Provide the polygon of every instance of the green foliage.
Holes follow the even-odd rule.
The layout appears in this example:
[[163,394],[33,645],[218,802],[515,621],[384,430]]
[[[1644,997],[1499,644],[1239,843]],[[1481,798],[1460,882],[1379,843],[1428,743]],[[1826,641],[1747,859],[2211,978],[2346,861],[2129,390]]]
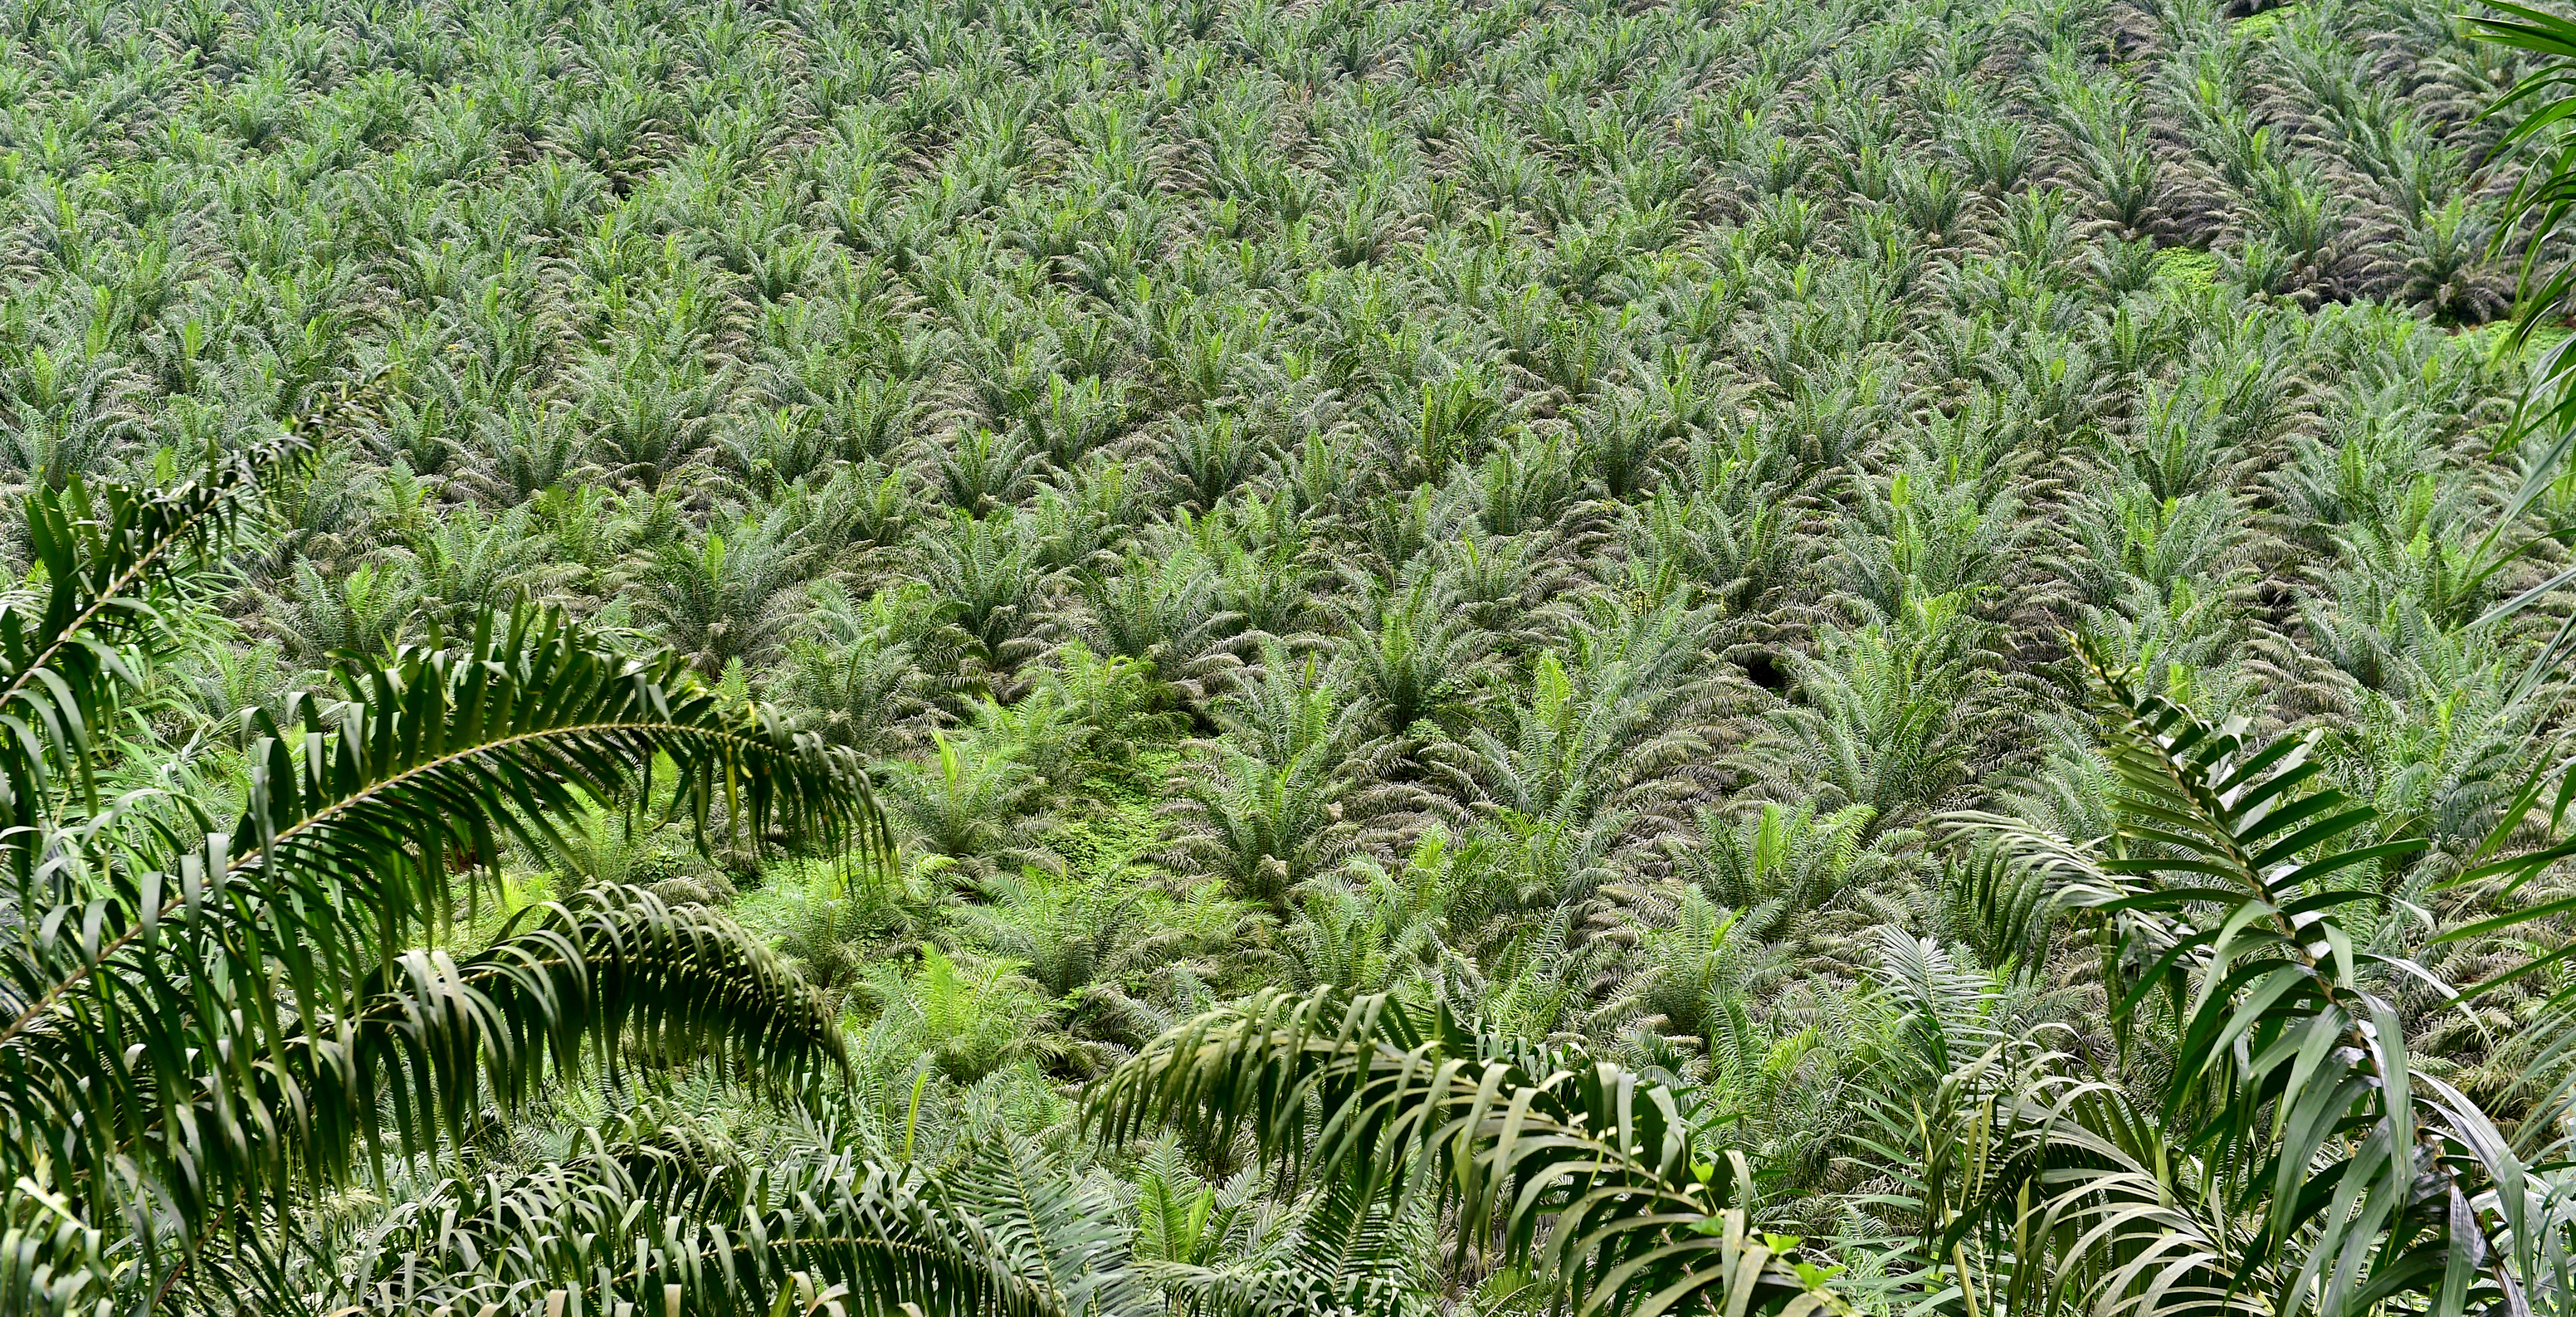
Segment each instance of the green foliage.
[[879,1015],[873,1029],[893,1051],[923,1057],[948,1077],[970,1083],[1024,1055],[1047,999],[1019,974],[1020,964],[1000,959],[964,967],[934,947],[926,948],[918,972],[907,976],[891,963],[874,965],[864,991],[878,1003]]
[[[535,4],[10,0],[0,19],[0,485],[0,820],[0,970],[0,1311],[1379,1313],[1857,1308],[1907,1315],[2555,1308],[2567,999],[2556,751],[2569,601],[2562,443],[2567,23],[2501,6],[2469,28],[2418,0],[2235,5],[1183,0]],[[2355,822],[2286,851],[2216,782],[2283,743],[2281,795]],[[1139,1077],[1224,1073],[1259,1112],[1148,1100]],[[1090,1084],[1117,1139],[1067,1124]]]
[[1535,1262],[1584,1312],[1657,1313],[1688,1305],[1729,1302],[1753,1311],[1807,1312],[1839,1306],[1820,1287],[1827,1273],[1797,1261],[1794,1241],[1748,1236],[1741,1210],[1729,1204],[1748,1173],[1740,1157],[1699,1145],[1674,1093],[1607,1062],[1528,1049],[1465,1029],[1444,1011],[1429,1020],[1382,996],[1341,1003],[1328,991],[1305,999],[1266,993],[1168,1034],[1099,1087],[1092,1112],[1110,1138],[1133,1134],[1153,1122],[1181,1121],[1249,1132],[1262,1154],[1297,1177],[1353,1190],[1360,1204],[1382,1195],[1428,1194],[1460,1213],[1459,1238],[1498,1236],[1503,1259]]
[[15,1209],[53,1192],[115,1234],[24,1235],[30,1274],[60,1273],[52,1299],[237,1284],[277,1296],[272,1233],[260,1222],[392,1155],[408,1160],[468,1138],[487,1110],[523,1108],[542,1085],[583,1068],[692,1057],[788,1086],[840,1060],[840,1035],[808,988],[727,918],[604,885],[569,902],[524,908],[478,947],[449,949],[458,909],[503,841],[562,848],[560,828],[595,802],[651,796],[657,774],[674,785],[668,808],[705,838],[712,817],[757,837],[774,827],[807,844],[881,846],[882,825],[861,778],[818,746],[681,678],[675,659],[636,660],[600,650],[556,615],[485,613],[464,642],[342,661],[336,697],[302,691],[242,716],[243,808],[227,828],[198,797],[98,791],[112,751],[95,738],[190,604],[179,586],[217,545],[262,469],[301,458],[298,444],[233,456],[211,453],[199,478],[164,493],[70,481],[28,496],[28,527],[45,574],[0,603],[0,637],[24,734],[0,755],[11,825],[6,1025],[0,1040],[0,1155],[20,1172]]
[[[2479,1105],[2415,1064],[2392,992],[2422,968],[2372,946],[2375,870],[2423,848],[2423,839],[2374,836],[2375,811],[2316,781],[2307,737],[2249,741],[2241,722],[2213,726],[2085,655],[2103,712],[2120,826],[2109,838],[2079,844],[1985,816],[1961,815],[1952,826],[1993,836],[2013,873],[2048,888],[2048,904],[2104,926],[2105,978],[2124,1042],[2149,1019],[2171,1028],[2161,1087],[2135,1105],[2116,1088],[2039,1081],[1993,1146],[2072,1144],[2086,1171],[2035,1184],[1992,1152],[1986,1165],[1932,1163],[1924,1193],[1944,1206],[1925,1223],[1932,1258],[1978,1232],[2019,1232],[2012,1269],[1987,1282],[2000,1292],[2081,1286],[2085,1300],[2132,1291],[2157,1309],[2237,1295],[2275,1311],[2347,1312],[2407,1294],[2444,1313],[2488,1303],[2501,1287],[2540,1284],[2538,1231],[2521,1188],[2529,1171]],[[1983,888],[1987,918],[2027,919],[2035,909],[2007,879]],[[2073,1256],[2045,1260],[2036,1244],[2067,1224],[2085,1232]],[[2470,1204],[2500,1189],[2505,1207],[2487,1217]],[[2141,1211],[2179,1200],[2198,1209]]]

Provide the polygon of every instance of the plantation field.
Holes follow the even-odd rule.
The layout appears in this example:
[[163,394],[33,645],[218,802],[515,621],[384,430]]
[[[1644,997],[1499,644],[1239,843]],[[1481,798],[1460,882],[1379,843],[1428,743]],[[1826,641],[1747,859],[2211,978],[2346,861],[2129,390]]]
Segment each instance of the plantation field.
[[[263,799],[256,718],[287,726],[336,662],[457,640],[524,597],[628,654],[664,646],[728,708],[750,697],[866,768],[892,856],[718,827],[583,796],[558,830],[459,837],[457,920],[421,936],[470,955],[515,911],[629,885],[750,935],[840,1023],[848,1060],[789,1102],[668,1049],[515,1094],[465,1081],[453,1140],[188,1242],[169,1305],[227,1312],[252,1292],[392,1312],[665,1300],[617,1212],[675,1221],[763,1175],[846,1194],[871,1237],[1016,1277],[1018,1312],[1540,1311],[1537,1261],[1455,1253],[1459,1204],[1371,1200],[1260,1177],[1269,1141],[1159,1134],[1137,1089],[1098,1138],[1083,1097],[1172,1026],[1262,989],[1371,995],[1660,1082],[1759,1175],[1737,1206],[1848,1268],[1837,1303],[1988,1317],[1912,1248],[1925,1214],[1914,1113],[1959,1098],[1953,1074],[2001,1039],[2153,1097],[2177,1063],[2177,1022],[2128,1027],[2088,929],[1998,910],[1996,856],[1957,830],[1960,810],[2077,840],[2113,834],[2127,806],[2082,659],[2246,736],[2313,735],[2314,779],[2369,807],[2358,945],[2424,965],[2379,984],[2426,1072],[2513,1124],[2550,973],[2451,1011],[2425,979],[2469,984],[2558,939],[2522,929],[2416,944],[2498,907],[2457,878],[2562,720],[2539,650],[2567,612],[2554,542],[2484,572],[2481,537],[2576,514],[2576,476],[2506,507],[2545,446],[2506,427],[2534,352],[2499,325],[2516,292],[2491,106],[2536,60],[2469,37],[2435,0],[2307,0],[2248,16],[2203,0],[1584,1],[1064,0],[6,0],[0,3],[0,480],[19,490],[182,479],[199,451],[310,444],[262,482],[216,564],[168,599],[181,633],[97,722],[107,790],[169,789],[224,818]],[[874,1313],[927,1272],[816,1256],[798,1265]],[[769,1311],[774,1279],[688,1285],[688,1312]],[[51,541],[13,510],[0,552],[27,574]],[[693,798],[722,825],[760,812],[714,791]],[[598,1213],[595,1256],[563,1241],[580,1211]]]

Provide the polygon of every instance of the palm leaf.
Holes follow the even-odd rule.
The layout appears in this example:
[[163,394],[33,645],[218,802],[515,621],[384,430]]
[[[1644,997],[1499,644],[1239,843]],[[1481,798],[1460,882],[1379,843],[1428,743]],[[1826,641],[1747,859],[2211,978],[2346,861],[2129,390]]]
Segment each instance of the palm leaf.
[[1074,1317],[1137,1312],[1148,1306],[1149,1288],[1131,1262],[1129,1230],[1119,1222],[1116,1201],[1097,1183],[1073,1178],[1060,1162],[1019,1137],[1004,1133],[981,1141],[955,1171],[940,1178],[943,1205],[964,1227],[971,1249],[1024,1291],[1022,1302],[1040,1311]]
[[1706,1304],[1797,1316],[1841,1307],[1821,1283],[1828,1273],[1795,1259],[1794,1242],[1754,1234],[1734,1196],[1750,1177],[1741,1156],[1704,1150],[1675,1093],[1615,1065],[1558,1049],[1535,1049],[1468,1031],[1444,1010],[1427,1021],[1385,995],[1341,1002],[1328,992],[1299,998],[1266,991],[1240,1005],[1209,1012],[1164,1034],[1097,1086],[1088,1115],[1104,1138],[1128,1139],[1162,1123],[1192,1123],[1220,1141],[1248,1131],[1263,1157],[1290,1177],[1356,1185],[1368,1197],[1427,1193],[1456,1212],[1460,1246],[1484,1249],[1505,1262],[1536,1261],[1582,1313],[1653,1315]]
[[954,1317],[989,1314],[1053,1317],[1075,1313],[987,1248],[977,1218],[953,1209],[941,1184],[918,1167],[875,1164],[823,1141],[769,1149],[756,1161],[698,1139],[664,1107],[649,1105],[626,1118],[582,1155],[509,1174],[448,1179],[403,1202],[335,1258],[359,1283],[331,1299],[376,1314],[613,1312],[628,1304],[641,1311],[752,1317],[820,1277],[841,1285],[852,1312]]
[[525,910],[491,946],[464,958],[433,950],[409,950],[360,985],[361,1008],[346,1021],[312,1020],[286,1046],[279,1070],[316,1074],[315,1106],[329,1105],[335,1080],[350,1121],[371,1129],[379,1095],[389,1095],[404,1147],[432,1147],[442,1135],[461,1136],[487,1103],[504,1110],[520,1109],[544,1083],[569,1079],[590,1059],[613,1065],[630,1048],[658,1061],[704,1056],[780,1084],[844,1057],[838,1026],[817,993],[723,915],[697,907],[670,907],[644,890],[627,888],[589,891],[572,901]]
[[159,608],[174,580],[231,530],[261,475],[309,456],[310,448],[292,438],[240,452],[208,451],[197,477],[169,490],[148,491],[75,477],[59,492],[41,484],[25,498],[25,524],[37,572],[33,587],[0,597],[0,746],[0,835],[10,839],[4,849],[21,876],[36,858],[25,829],[61,818],[60,776],[68,770],[83,808],[97,810],[91,731],[118,688],[136,682],[135,660],[160,648],[167,629]]
[[[2317,788],[2305,738],[2249,744],[2242,722],[2216,726],[2140,689],[2089,645],[2079,645],[2102,714],[2104,753],[2120,782],[2116,833],[2078,844],[1991,815],[1961,814],[1947,820],[1953,835],[1985,839],[2012,863],[2047,880],[2053,906],[2107,924],[2117,1019],[2132,1025],[2151,1001],[2170,1009],[2176,1058],[2156,1116],[2216,1179],[2222,1200],[2254,1214],[2259,1227],[2221,1298],[2232,1304],[2245,1284],[2267,1283],[2273,1311],[2346,1314],[2401,1295],[2418,1297],[2446,1316],[2511,1293],[2497,1260],[2513,1240],[2473,1205],[2497,1187],[2518,1195],[2523,1169],[2472,1102],[2413,1067],[2398,1011],[2371,988],[2371,970],[2422,974],[2420,968],[2365,952],[2342,912],[2373,897],[2368,867],[2421,848],[2418,839],[2351,842],[2375,817],[2331,788]],[[2067,1248],[2139,1247],[2150,1216],[2108,1216],[2065,1195],[2118,1196],[2117,1168],[2061,1181],[2049,1211],[2060,1221],[2101,1220]],[[2195,1308],[2207,1285],[2154,1288],[2154,1310]]]
[[[501,1097],[521,1095],[537,1070],[510,1063],[538,1036],[559,1061],[582,1026],[609,1051],[638,1024],[698,1043],[722,1023],[777,1024],[787,982],[701,921],[651,917],[639,907],[608,923],[541,924],[496,953],[521,963],[478,962],[479,986],[444,1003],[478,1013],[472,1046],[425,1070],[318,1045],[324,1027],[355,1028],[405,974],[420,993],[442,977],[406,954],[448,918],[457,859],[495,856],[500,836],[536,843],[592,802],[644,795],[657,771],[677,776],[679,805],[703,831],[719,807],[732,827],[822,843],[880,840],[883,826],[853,766],[759,712],[728,707],[666,659],[631,660],[593,646],[559,618],[523,612],[453,648],[413,647],[376,666],[343,665],[339,701],[301,700],[256,724],[248,807],[233,828],[184,847],[166,828],[102,853],[113,812],[47,843],[55,859],[20,881],[14,935],[0,960],[0,1151],[18,1168],[46,1159],[81,1172],[88,1192],[109,1193],[119,1166],[140,1172],[131,1192],[165,1204],[183,1240],[249,1198],[339,1177],[375,1129],[367,1082],[408,1090],[396,1110],[445,1113],[441,1121],[398,1128],[407,1150],[458,1119],[476,1065],[493,1063]],[[806,1062],[819,1036],[809,1021],[767,1045],[730,1045],[741,1059]],[[750,999],[677,1000],[726,977],[757,986]],[[567,992],[599,990],[601,965],[614,967],[614,991],[566,1014]]]
[[[2576,200],[2576,136],[2566,129],[2576,110],[2576,20],[2509,0],[2487,0],[2488,13],[2465,16],[2469,31],[2478,38],[2537,54],[2543,61],[2484,112],[2513,119],[2492,154],[2529,153],[2529,162],[2505,202],[2494,228],[2496,252],[2517,239],[2524,243],[2517,281],[2518,309],[2500,348],[2518,354],[2528,350],[2534,335],[2545,325],[2564,321],[2576,303],[2576,261],[2565,259],[2562,237]],[[2476,549],[2471,585],[2482,583],[2544,544],[2563,538],[2566,526],[2531,526],[2524,520],[2563,473],[2576,442],[2576,338],[2550,345],[2533,363],[2507,437],[2513,442],[2541,441],[2535,456],[2525,462],[2524,478]],[[2527,664],[2521,691],[2529,692],[2556,670],[2576,639],[2576,624],[2562,624]],[[2570,578],[2563,573],[2496,606],[2480,623],[2521,614]]]
[[1357,1181],[1341,1180],[1320,1187],[1300,1204],[1283,1236],[1256,1254],[1221,1264],[1162,1262],[1145,1268],[1181,1310],[1195,1317],[1299,1317],[1339,1313],[1399,1314],[1422,1311],[1427,1307],[1406,1281],[1411,1242],[1401,1224],[1406,1205],[1369,1195]]

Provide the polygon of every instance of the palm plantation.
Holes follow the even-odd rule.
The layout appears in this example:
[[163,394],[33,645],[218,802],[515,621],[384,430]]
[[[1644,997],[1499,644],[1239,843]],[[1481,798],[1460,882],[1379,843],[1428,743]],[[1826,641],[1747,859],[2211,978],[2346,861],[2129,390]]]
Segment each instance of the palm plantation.
[[0,1314],[1668,1314],[2147,1317],[2557,1313],[2575,1303],[2567,677],[2576,647],[2569,149],[2576,25],[2546,9],[2391,1],[1904,0],[1868,5],[973,0],[965,4],[9,0],[0,28],[0,780]]

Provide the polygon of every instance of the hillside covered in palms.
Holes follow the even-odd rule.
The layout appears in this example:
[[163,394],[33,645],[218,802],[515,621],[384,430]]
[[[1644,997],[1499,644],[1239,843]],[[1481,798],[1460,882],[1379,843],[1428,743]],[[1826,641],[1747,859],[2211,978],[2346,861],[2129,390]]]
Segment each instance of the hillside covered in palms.
[[1247,1313],[2521,1314],[2576,1305],[2561,904],[2572,467],[2555,417],[2561,216],[2513,189],[2558,150],[2545,97],[2488,110],[2576,49],[2486,39],[2432,0],[1981,0],[1362,3],[1355,0],[0,0],[0,560],[0,1130],[0,1313]]

